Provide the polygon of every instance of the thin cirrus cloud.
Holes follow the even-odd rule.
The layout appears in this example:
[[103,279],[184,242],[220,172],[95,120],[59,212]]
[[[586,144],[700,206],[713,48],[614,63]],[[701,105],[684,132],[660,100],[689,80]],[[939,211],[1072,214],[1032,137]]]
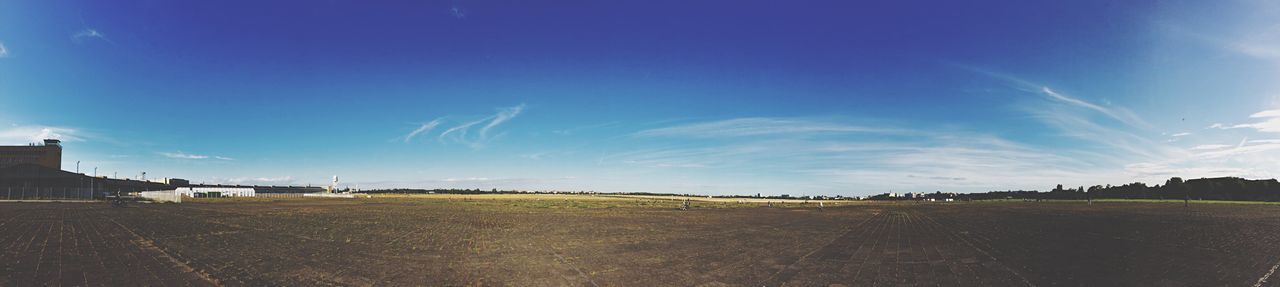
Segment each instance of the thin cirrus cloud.
[[[490,135],[495,129],[520,115],[526,108],[525,103],[512,107],[500,108],[495,114],[475,120],[463,122],[448,128],[436,135],[437,141],[441,143],[458,143],[467,145],[473,148],[479,148],[501,135]],[[421,125],[401,138],[402,142],[409,143],[415,138],[428,135],[437,128],[446,124],[443,117]]]
[[572,128],[555,130],[551,131],[554,134],[567,136],[576,134],[583,131],[608,128],[618,126],[621,122],[613,121],[604,123],[590,125],[574,127]]
[[[599,159],[600,164],[621,164],[661,170],[726,170],[738,174],[748,174],[757,179],[779,176],[803,178],[806,185],[820,189],[837,190],[860,189],[865,192],[887,191],[892,188],[943,188],[947,190],[978,191],[1001,187],[1016,188],[1042,188],[1036,185],[1068,179],[1095,176],[1078,154],[1067,152],[1054,152],[980,133],[958,131],[905,129],[879,123],[875,128],[838,120],[779,118],[737,118],[677,125],[640,131],[632,136],[693,139],[716,137],[718,141],[671,145],[669,141],[628,151],[609,154]],[[882,136],[881,132],[893,133],[891,137]]]
[[191,154],[180,151],[174,152],[157,152],[161,155],[168,158],[176,159],[193,160],[197,160],[214,159],[227,161],[234,160],[233,158],[221,156],[211,156],[205,155]]
[[455,5],[451,7],[449,11],[451,15],[458,19],[462,19],[466,18],[468,12],[466,8],[456,5]]
[[1280,133],[1280,109],[1276,110],[1268,110],[1255,113],[1248,117],[1261,120],[1260,122],[1230,125],[1225,125],[1220,123],[1216,123],[1208,127],[1211,129],[1234,129],[1249,128],[1254,129],[1260,132]]
[[1204,145],[1198,145],[1191,148],[1193,150],[1215,150],[1228,148],[1233,147],[1232,145],[1218,144],[1206,144]]
[[[955,191],[982,191],[994,189],[1042,189],[1045,183],[1083,184],[1163,181],[1168,176],[1219,175],[1235,172],[1240,175],[1261,176],[1260,169],[1221,162],[1226,158],[1238,160],[1280,149],[1280,143],[1243,140],[1237,145],[1204,145],[1193,148],[1180,147],[1149,137],[1152,125],[1122,106],[1103,105],[1063,93],[1056,89],[1007,75],[971,69],[1005,82],[1015,89],[1039,96],[1037,100],[1016,102],[1015,109],[1028,114],[1053,135],[1078,140],[1079,144],[1063,145],[1012,141],[998,136],[928,123],[911,124],[916,129],[903,129],[881,124],[871,125],[825,119],[748,117],[680,124],[643,130],[631,134],[633,138],[717,139],[713,141],[672,143],[668,141],[609,154],[600,158],[598,163],[630,165],[662,170],[720,169],[763,179],[775,175],[807,177],[806,184],[824,186],[830,189],[877,189],[904,188],[917,189],[938,188]],[[1261,112],[1251,117],[1265,119],[1280,116],[1280,112]],[[1265,121],[1246,126],[1266,131]],[[1192,133],[1180,132],[1173,137],[1188,137]]]
[[[1270,62],[1274,64],[1280,64],[1280,51],[1274,47],[1280,46],[1280,26],[1275,25],[1269,21],[1242,25],[1239,31],[1232,31],[1228,32],[1207,30],[1216,25],[1197,25],[1190,23],[1176,24],[1172,21],[1162,21],[1157,24],[1163,31],[1179,38],[1189,39],[1221,50]],[[1259,19],[1274,19],[1275,9],[1257,7],[1257,9],[1249,9],[1251,13],[1262,13],[1271,15],[1257,15]],[[1265,3],[1264,0],[1257,3]],[[1238,17],[1244,19],[1250,17]]]
[[429,132],[441,124],[442,118],[439,118],[423,124],[418,128],[412,131],[408,134],[403,137],[402,136],[403,142],[408,143],[412,141],[416,136]]
[[5,46],[3,42],[0,42],[0,58],[5,58],[9,56],[9,52],[8,50]]
[[[1249,178],[1273,178],[1280,175],[1274,172],[1276,167],[1275,162],[1280,162],[1280,139],[1248,139],[1280,132],[1280,110],[1265,110],[1248,115],[1255,122],[1239,124],[1228,124],[1216,123],[1206,128],[1213,130],[1241,130],[1233,133],[1219,133],[1207,132],[1202,136],[1211,143],[1203,143],[1187,148],[1186,152],[1162,159],[1131,164],[1128,169],[1133,172],[1153,175],[1209,177],[1226,176],[1235,176]],[[1226,136],[1237,137],[1244,133],[1244,138],[1222,138]]]
[[869,127],[816,120],[792,118],[756,118],[740,118],[688,124],[644,130],[632,134],[638,137],[739,137],[762,136],[836,134],[853,133],[887,133],[900,132],[904,130]]
[[[1110,161],[1146,161],[1186,155],[1184,151],[1153,140],[1142,135],[1141,131],[1152,129],[1152,125],[1131,111],[1120,106],[1104,106],[1060,92],[1048,86],[1039,84],[1013,76],[980,68],[959,65],[960,68],[1004,82],[1015,89],[1038,95],[1049,101],[1032,101],[1022,106],[1022,110],[1037,119],[1043,124],[1055,129],[1059,135],[1093,143],[1088,149],[1094,149],[1098,153],[1107,154],[1098,156],[1099,160]],[[1106,124],[1105,121],[1116,121],[1125,125]]]
[[56,139],[71,142],[77,142],[84,141],[87,136],[84,132],[76,128],[52,126],[30,125],[17,125],[7,128],[0,128],[0,143],[7,144],[18,144],[37,143],[45,139]]
[[87,28],[72,34],[71,37],[72,41],[76,43],[83,43],[88,40],[97,39],[112,43],[112,41],[106,37],[106,35],[93,28]]
[[480,134],[481,140],[487,140],[489,131],[493,128],[506,122],[519,115],[526,106],[522,104],[517,106],[508,108],[501,109],[497,114],[493,116],[491,121],[482,128],[480,130]]
[[1076,98],[1065,95],[1054,90],[1044,85],[1041,89],[1042,93],[1056,100],[1076,106],[1085,108],[1102,114],[1108,117],[1126,124],[1133,127],[1142,128],[1148,128],[1152,125],[1143,120],[1130,110],[1114,107],[1105,107]]
[[1010,75],[977,67],[958,64],[952,64],[953,66],[995,79],[1003,81],[1015,89],[1031,93],[1042,95],[1049,99],[1072,106],[1085,109],[1102,114],[1109,118],[1120,122],[1132,127],[1139,128],[1150,128],[1152,125],[1144,120],[1135,113],[1127,109],[1119,107],[1111,107],[1099,105],[1079,98],[1070,96],[1047,86]]

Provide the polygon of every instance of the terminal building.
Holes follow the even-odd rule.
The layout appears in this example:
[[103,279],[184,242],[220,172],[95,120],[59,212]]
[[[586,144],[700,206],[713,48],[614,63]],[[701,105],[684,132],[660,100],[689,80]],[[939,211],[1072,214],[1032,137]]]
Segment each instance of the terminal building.
[[62,149],[60,141],[56,139],[45,139],[42,144],[31,144],[24,146],[0,146],[0,168],[8,167],[23,164],[32,164],[50,168],[56,170],[61,170],[62,153]]
[[191,197],[252,197],[258,194],[283,193],[314,193],[325,192],[324,188],[307,186],[258,186],[193,184],[188,180],[176,178],[144,179],[110,178],[103,176],[92,176],[62,170],[61,165],[63,148],[60,141],[55,139],[45,139],[42,144],[32,144],[20,146],[0,146],[0,200],[10,199],[56,199],[60,198],[83,199],[102,199],[108,196],[147,191],[173,190],[181,195]]
[[62,170],[61,164],[63,147],[58,139],[46,139],[40,144],[32,144],[17,146],[0,146],[0,199],[44,199],[71,198],[76,199],[101,198],[108,194],[117,194],[170,188],[170,183],[165,183],[91,176]]

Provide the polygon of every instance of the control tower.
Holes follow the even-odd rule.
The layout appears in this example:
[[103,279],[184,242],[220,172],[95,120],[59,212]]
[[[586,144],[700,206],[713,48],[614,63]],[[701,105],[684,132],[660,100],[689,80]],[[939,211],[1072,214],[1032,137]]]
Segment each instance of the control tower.
[[33,143],[25,146],[0,146],[0,168],[21,164],[33,164],[61,170],[62,149],[60,140],[56,139],[45,139],[42,144]]

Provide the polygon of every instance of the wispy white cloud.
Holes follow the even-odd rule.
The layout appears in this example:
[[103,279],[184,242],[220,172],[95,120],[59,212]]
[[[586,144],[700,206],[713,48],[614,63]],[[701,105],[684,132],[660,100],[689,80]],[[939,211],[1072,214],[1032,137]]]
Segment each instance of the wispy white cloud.
[[1121,160],[1148,160],[1164,158],[1180,152],[1175,148],[1146,137],[1129,128],[1103,124],[1090,116],[1062,106],[1046,105],[1048,106],[1032,106],[1024,107],[1025,111],[1044,124],[1055,129],[1059,135],[1093,143],[1094,145],[1079,147],[1083,149],[1096,149],[1113,154],[1102,159]]
[[466,8],[457,5],[453,5],[450,9],[449,11],[451,15],[458,19],[462,19],[466,18],[468,12]]
[[408,143],[415,137],[421,134],[429,132],[441,124],[442,118],[439,118],[423,124],[403,137],[403,142]]
[[[490,135],[494,129],[520,115],[525,109],[527,105],[522,104],[513,107],[501,108],[493,115],[475,120],[460,123],[444,130],[436,136],[438,143],[458,143],[465,144],[474,148],[479,148],[502,135]],[[407,143],[415,137],[426,135],[436,128],[445,124],[444,118],[439,118],[421,126],[400,139]],[[482,126],[474,133],[470,133],[475,126]]]
[[1053,99],[1075,106],[1081,107],[1098,112],[1118,121],[1134,127],[1143,128],[1149,128],[1151,125],[1143,120],[1131,111],[1122,108],[1106,107],[1101,106],[1076,98],[1059,93],[1046,86],[1041,88],[1041,92]]
[[1218,144],[1207,144],[1205,145],[1198,145],[1191,148],[1193,150],[1215,150],[1229,148],[1233,147],[1232,145]]
[[1250,128],[1261,132],[1280,133],[1280,109],[1276,110],[1268,110],[1255,113],[1249,116],[1249,118],[1260,119],[1262,120],[1259,122],[1230,125],[1216,123],[1208,127],[1210,129],[1221,129],[1225,130],[1232,129]]
[[3,42],[0,42],[0,58],[5,58],[9,56],[9,52],[8,50],[5,46]]
[[211,156],[205,155],[191,154],[180,151],[174,152],[157,152],[157,154],[161,155],[168,158],[178,159],[193,160],[201,160],[213,158],[214,159],[229,161],[235,159],[231,158],[222,156]]
[[[1018,90],[1040,94],[1053,101],[1042,103],[1028,103],[1021,108],[1062,135],[1086,142],[1087,144],[1052,150],[1053,153],[1074,152],[1087,155],[1081,158],[1093,163],[1091,167],[1079,170],[1093,179],[1087,182],[1111,182],[1116,179],[1129,181],[1159,182],[1170,176],[1192,177],[1237,176],[1252,178],[1269,178],[1280,175],[1270,171],[1280,169],[1280,152],[1280,145],[1245,139],[1233,144],[1217,143],[1203,143],[1190,147],[1177,147],[1174,143],[1185,140],[1200,141],[1216,139],[1220,133],[1207,132],[1193,139],[1188,139],[1189,132],[1174,134],[1172,139],[1161,141],[1146,136],[1153,128],[1134,113],[1122,107],[1096,104],[1063,93],[1051,88],[1010,76],[978,69],[963,67],[1005,81]],[[1207,129],[1247,129],[1259,132],[1280,132],[1280,110],[1259,112],[1249,116],[1258,122],[1241,124],[1213,124]],[[1119,176],[1096,172],[1111,170]],[[1124,125],[1111,124],[1110,121],[1116,121]],[[1123,167],[1116,172],[1115,166]]]
[[[1115,173],[1099,169],[1084,159],[1096,157],[1086,152],[1052,150],[1025,145],[982,133],[940,129],[926,131],[902,129],[880,123],[873,128],[841,121],[813,119],[741,118],[679,125],[638,132],[634,136],[647,137],[714,138],[721,139],[707,144],[662,146],[609,154],[600,158],[600,165],[617,164],[663,170],[683,170],[693,172],[708,170],[738,174],[749,174],[758,179],[782,177],[815,185],[820,189],[869,192],[882,192],[891,189],[921,191],[943,190],[952,191],[983,191],[1001,188],[1028,189],[1044,189],[1051,184],[1093,178],[1105,178]],[[856,136],[809,136],[814,135],[847,135],[852,133]]]
[[1017,90],[1043,95],[1054,101],[1067,104],[1071,106],[1082,108],[1104,115],[1112,119],[1136,128],[1149,128],[1152,126],[1136,114],[1129,110],[1121,107],[1099,105],[1079,98],[1070,96],[1055,90],[1045,85],[1040,84],[1010,75],[976,67],[958,64],[953,64],[953,66],[999,80],[1003,81],[1008,84],[1013,88]]
[[1236,39],[1224,42],[1227,48],[1248,56],[1268,60],[1280,62],[1280,30],[1280,25],[1273,24],[1267,27],[1264,27],[1260,30],[1254,31]]
[[97,39],[105,41],[109,43],[113,43],[106,35],[102,33],[95,29],[89,28],[84,29],[73,33],[71,36],[72,41],[76,43],[82,43],[87,40],[93,39]]
[[451,178],[445,179],[442,181],[449,182],[474,182],[491,181],[491,179],[490,178],[480,177],[471,177],[467,178]]
[[742,137],[786,135],[791,136],[826,134],[869,133],[899,133],[905,130],[860,126],[827,121],[793,118],[738,118],[732,119],[708,122],[695,123],[645,130],[634,133],[633,136],[644,137],[697,137],[701,138],[722,137]]
[[489,118],[484,118],[484,119],[467,122],[447,129],[438,136],[438,140],[442,143],[444,143],[446,139],[451,139],[455,142],[463,143],[467,143],[467,134],[471,127],[482,123],[491,119]]
[[621,123],[619,122],[615,121],[611,122],[589,125],[576,127],[565,129],[557,130],[553,130],[552,133],[560,135],[572,135],[583,131],[597,129],[609,128],[617,126]]
[[30,125],[17,125],[6,128],[0,128],[0,143],[13,145],[31,143],[38,143],[45,139],[57,139],[69,142],[78,142],[83,141],[89,136],[85,133],[75,128],[50,126]]
[[1257,153],[1280,149],[1280,144],[1272,143],[1268,143],[1248,145],[1246,141],[1242,141],[1239,145],[1231,146],[1228,145],[1226,148],[1218,149],[1197,154],[1196,154],[1194,159],[1215,159],[1231,157],[1247,154]]
[[1227,125],[1220,123],[1215,123],[1206,128],[1211,129],[1217,129],[1226,130],[1233,129],[1250,128],[1251,126],[1247,124]]
[[[1216,138],[1217,143],[1201,144],[1188,148],[1186,153],[1168,156],[1163,159],[1138,162],[1128,166],[1128,170],[1135,173],[1153,175],[1195,177],[1236,176],[1250,178],[1272,178],[1280,175],[1273,171],[1280,168],[1280,139],[1260,139],[1252,140],[1248,138],[1262,134],[1280,132],[1280,110],[1267,110],[1250,114],[1247,118],[1256,119],[1258,122],[1232,125],[1217,123],[1207,128],[1226,130],[1243,129],[1244,131],[1225,134],[1206,133],[1205,138]],[[1221,136],[1238,136],[1242,133],[1247,135],[1238,140],[1224,139]]]
[[525,109],[525,104],[520,104],[518,106],[500,109],[499,111],[487,125],[480,129],[480,139],[483,141],[488,139],[488,134],[491,129],[506,122],[511,119],[519,115]]
[[1261,139],[1259,140],[1248,140],[1248,143],[1255,144],[1265,144],[1280,143],[1280,139]]
[[[1212,26],[1201,23],[1182,23],[1178,20],[1159,21],[1155,23],[1174,39],[1187,39],[1224,51],[1265,61],[1276,64],[1280,64],[1280,44],[1280,25],[1275,24],[1273,19],[1280,15],[1270,1],[1241,1],[1227,5],[1244,4],[1252,2],[1263,6],[1248,8],[1237,11],[1230,20],[1223,20],[1216,17],[1209,17],[1203,19],[1216,19]],[[1261,22],[1249,23],[1250,19],[1265,19]],[[1212,27],[1232,27],[1228,29],[1216,29]],[[1235,25],[1222,25],[1235,22]]]
[[209,156],[201,155],[189,154],[179,151],[175,152],[157,152],[161,155],[169,158],[180,159],[196,159],[196,160],[209,158]]
[[520,156],[523,158],[534,160],[541,160],[547,157],[553,153],[554,152],[537,152],[535,153],[524,154]]
[[[1000,74],[999,78],[1018,90],[1039,96],[1016,102],[1015,107],[1049,129],[1049,135],[1070,138],[1067,144],[1033,141],[1019,142],[988,134],[945,125],[914,125],[913,130],[882,124],[869,124],[818,118],[763,118],[753,117],[678,124],[644,130],[631,134],[635,138],[716,139],[696,142],[659,141],[647,147],[607,154],[597,161],[602,165],[625,165],[649,168],[655,172],[737,174],[759,180],[780,177],[833,190],[886,191],[893,188],[902,191],[983,191],[997,189],[1044,189],[1054,184],[1083,185],[1140,181],[1161,182],[1169,176],[1198,176],[1247,171],[1236,175],[1266,175],[1237,164],[1242,158],[1265,153],[1274,148],[1246,139],[1235,145],[1203,145],[1192,148],[1175,146],[1153,132],[1154,126],[1123,106],[1097,104],[1059,91],[1053,88]],[[1191,131],[1159,135],[1188,140],[1210,139],[1212,134],[1190,138]],[[1273,113],[1257,113],[1253,117],[1268,118]]]

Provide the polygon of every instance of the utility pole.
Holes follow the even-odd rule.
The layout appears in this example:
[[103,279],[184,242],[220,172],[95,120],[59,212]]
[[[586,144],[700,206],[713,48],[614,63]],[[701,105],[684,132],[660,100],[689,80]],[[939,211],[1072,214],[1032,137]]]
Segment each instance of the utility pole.
[[97,173],[98,167],[94,167],[94,169],[93,176],[96,177],[99,175]]

